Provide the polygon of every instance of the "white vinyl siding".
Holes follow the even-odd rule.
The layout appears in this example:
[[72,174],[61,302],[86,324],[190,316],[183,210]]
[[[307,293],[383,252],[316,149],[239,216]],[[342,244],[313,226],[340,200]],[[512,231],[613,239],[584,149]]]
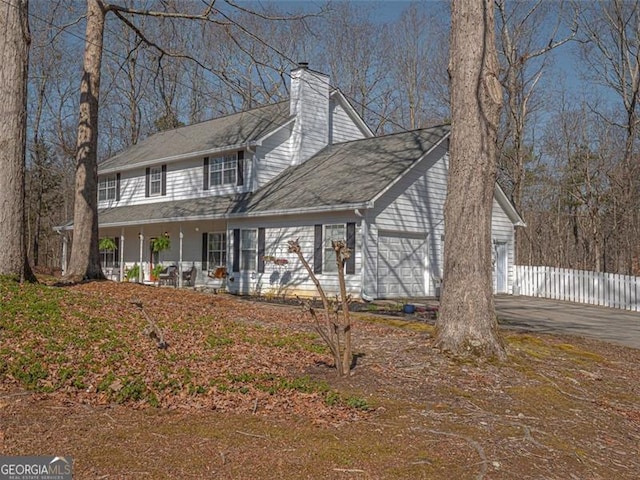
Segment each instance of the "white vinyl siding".
[[[167,164],[166,181],[166,196],[161,195],[145,197],[145,168],[122,172],[120,186],[120,200],[116,205],[123,206],[197,198],[210,197],[220,195],[231,195],[245,192],[248,187],[232,185],[210,186],[209,190],[203,190],[203,157],[189,159]],[[251,162],[245,162],[245,176],[250,174]]]
[[[494,270],[494,291],[497,293],[513,293],[513,282],[515,274],[514,265],[515,261],[514,240],[514,229],[511,221],[496,200],[494,199],[493,203],[492,218],[492,235],[494,251],[494,255],[504,255],[504,257],[496,258],[493,266]],[[506,283],[502,278],[498,281],[498,274],[506,276]],[[505,262],[500,264],[496,262]]]
[[[238,293],[260,292],[261,294],[270,293],[292,297],[298,295],[302,297],[312,297],[318,295],[316,288],[308,273],[295,254],[288,252],[288,240],[298,239],[303,255],[313,269],[314,245],[314,224],[337,224],[344,225],[348,222],[358,222],[352,215],[335,215],[322,218],[310,217],[294,217],[287,219],[263,219],[259,222],[251,221],[230,223],[228,232],[232,232],[233,228],[245,229],[265,227],[265,255],[287,261],[280,265],[266,261],[263,273],[248,271],[231,272],[234,281],[227,284],[231,292]],[[355,297],[359,296],[361,281],[361,233],[360,224],[356,223],[355,267],[357,274],[346,276],[348,293]],[[323,267],[323,274],[316,274],[328,296],[334,296],[339,293],[339,285],[338,276],[334,273],[326,273]],[[230,245],[229,252],[234,249]],[[234,241],[230,236],[230,242]]]
[[365,136],[358,126],[353,121],[339,102],[332,99],[330,103],[330,144],[350,141],[365,138]]
[[264,185],[286,169],[291,166],[292,162],[291,149],[292,151],[291,138],[292,126],[290,125],[280,130],[265,140],[262,146],[256,148],[256,155],[258,159],[257,171],[254,172],[255,186],[258,188]]

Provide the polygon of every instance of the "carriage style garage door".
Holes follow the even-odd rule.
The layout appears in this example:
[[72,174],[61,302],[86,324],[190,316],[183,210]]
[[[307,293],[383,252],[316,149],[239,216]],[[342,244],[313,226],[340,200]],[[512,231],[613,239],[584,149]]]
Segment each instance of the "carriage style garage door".
[[395,234],[380,234],[378,238],[378,297],[383,298],[424,296],[424,260],[426,252],[426,239],[413,236]]

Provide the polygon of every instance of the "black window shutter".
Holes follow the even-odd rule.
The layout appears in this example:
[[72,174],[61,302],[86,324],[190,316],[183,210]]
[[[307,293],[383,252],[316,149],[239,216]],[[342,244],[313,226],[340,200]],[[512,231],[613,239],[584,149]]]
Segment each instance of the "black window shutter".
[[315,225],[314,240],[314,273],[322,273],[323,244],[323,225]]
[[203,190],[208,190],[209,188],[209,157],[205,157],[204,159],[203,178]]
[[166,195],[166,189],[167,165],[165,164],[166,165],[162,165],[161,170],[162,174],[161,181],[161,195],[164,196]]
[[150,168],[148,167],[146,168],[145,177],[145,197],[149,197],[150,193]]
[[240,150],[242,151],[238,151],[237,156],[237,185],[239,186],[243,186],[244,184],[244,151]]
[[264,273],[265,269],[264,254],[265,256],[265,228],[258,228],[258,264],[257,269],[258,273]]
[[233,229],[233,255],[232,272],[240,272],[240,229]]
[[208,233],[203,231],[202,236],[202,252],[201,259],[202,265],[201,267],[203,272],[206,272],[208,269]]
[[355,242],[356,232],[355,223],[347,223],[346,228],[346,239],[347,247],[351,250],[351,254],[349,258],[346,263],[346,274],[355,274],[355,262],[356,256],[355,252],[356,240]]
[[121,179],[121,175],[122,174],[118,173],[116,175],[116,201],[120,201],[120,191]]

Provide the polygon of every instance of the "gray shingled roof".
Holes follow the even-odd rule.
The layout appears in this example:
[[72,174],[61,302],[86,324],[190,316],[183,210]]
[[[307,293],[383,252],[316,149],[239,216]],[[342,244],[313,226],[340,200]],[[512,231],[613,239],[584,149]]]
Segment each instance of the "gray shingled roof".
[[99,170],[124,169],[135,166],[139,163],[186,155],[193,153],[225,148],[226,146],[251,144],[285,123],[290,117],[290,108],[288,100],[280,103],[273,104],[195,124],[154,134],[118,154],[100,163]]
[[99,211],[100,226],[136,223],[152,223],[157,221],[182,220],[201,218],[221,218],[239,216],[261,215],[310,210],[350,208],[372,201],[413,164],[448,135],[450,126],[442,126],[433,128],[359,140],[329,146],[301,165],[289,168],[255,193],[232,196],[221,196],[121,207]]

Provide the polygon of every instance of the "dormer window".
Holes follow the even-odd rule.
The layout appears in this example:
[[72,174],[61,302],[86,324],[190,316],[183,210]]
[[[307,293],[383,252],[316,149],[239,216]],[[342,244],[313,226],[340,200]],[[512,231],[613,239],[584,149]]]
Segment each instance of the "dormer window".
[[205,157],[204,162],[203,189],[208,190],[213,187],[238,186],[244,185],[244,151],[240,151],[215,157]]

